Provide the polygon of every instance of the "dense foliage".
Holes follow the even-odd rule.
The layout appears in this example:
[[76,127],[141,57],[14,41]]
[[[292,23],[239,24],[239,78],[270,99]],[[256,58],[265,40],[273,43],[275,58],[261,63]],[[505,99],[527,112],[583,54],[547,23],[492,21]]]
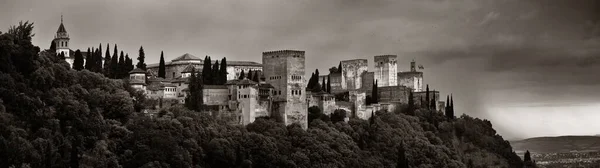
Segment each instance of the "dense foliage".
[[158,116],[150,117],[138,111],[145,101],[143,94],[128,87],[126,82],[107,78],[100,74],[86,70],[76,71],[69,68],[67,63],[51,52],[44,51],[39,54],[39,48],[31,44],[31,25],[26,23],[0,35],[0,107],[0,167],[149,167],[329,167],[465,167],[469,165],[485,167],[523,167],[523,162],[511,149],[510,144],[497,134],[489,121],[463,116],[453,121],[446,121],[442,113],[417,108],[414,115],[406,115],[404,110],[392,112],[378,112],[370,120],[351,119],[347,122],[339,122],[345,115],[340,111],[331,116],[332,121],[324,121],[319,117],[312,118],[309,130],[304,130],[297,124],[287,126],[272,120],[260,118],[245,127],[230,125],[219,119],[178,106],[162,109]]

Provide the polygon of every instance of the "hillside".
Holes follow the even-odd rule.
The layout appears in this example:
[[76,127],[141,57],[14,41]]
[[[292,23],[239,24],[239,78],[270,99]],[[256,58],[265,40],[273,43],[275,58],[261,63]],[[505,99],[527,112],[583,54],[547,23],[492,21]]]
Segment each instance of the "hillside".
[[447,119],[443,114],[425,109],[378,112],[369,120],[351,119],[347,122],[340,121],[336,122],[326,116],[311,121],[307,131],[295,124],[287,126],[267,118],[261,118],[246,126],[229,125],[224,121],[202,112],[192,111],[180,106],[161,109],[157,117],[151,119],[138,111],[148,103],[142,94],[128,87],[126,81],[109,79],[98,73],[74,70],[50,51],[42,51],[31,43],[33,25],[24,23],[0,35],[0,167],[198,167],[408,167],[523,167],[523,161],[512,151],[512,147],[492,127],[491,122],[464,115],[454,119]]

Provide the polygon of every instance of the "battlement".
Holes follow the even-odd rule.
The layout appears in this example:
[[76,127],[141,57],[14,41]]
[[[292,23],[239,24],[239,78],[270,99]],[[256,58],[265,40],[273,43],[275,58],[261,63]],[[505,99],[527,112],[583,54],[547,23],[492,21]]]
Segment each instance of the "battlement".
[[378,55],[374,56],[375,59],[388,58],[392,57],[395,58],[398,56],[396,55]]
[[341,64],[348,63],[366,63],[369,61],[366,59],[352,59],[350,60],[344,60],[340,61],[343,63]]
[[263,55],[292,55],[296,54],[294,55],[299,55],[303,57],[305,53],[305,51],[295,50],[278,50],[274,51],[269,51],[263,52]]

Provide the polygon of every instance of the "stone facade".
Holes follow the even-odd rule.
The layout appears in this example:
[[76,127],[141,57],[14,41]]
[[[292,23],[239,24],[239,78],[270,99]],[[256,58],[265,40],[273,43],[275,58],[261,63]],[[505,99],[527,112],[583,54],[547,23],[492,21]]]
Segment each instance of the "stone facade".
[[333,73],[328,75],[330,76],[331,93],[340,93],[345,91],[346,90],[342,88],[342,80],[341,73]]
[[396,86],[397,84],[397,60],[396,61],[397,56],[395,55],[379,55],[381,56],[376,56],[374,57],[375,71],[375,78],[378,82],[378,87],[392,86]]
[[405,86],[410,88],[417,92],[419,92],[423,91],[423,73],[421,72],[399,72],[398,75],[397,80],[398,78],[398,85]]
[[322,91],[317,93],[309,92],[307,94],[307,99],[308,107],[316,106],[319,107],[324,114],[329,115],[333,113],[338,107],[337,108],[335,100],[333,96],[333,95],[327,93]]
[[349,90],[351,90],[360,89],[362,85],[362,75],[363,73],[368,71],[368,61],[365,59],[357,59],[353,60],[349,60],[341,61],[342,69],[341,81],[341,85],[342,89]]
[[274,89],[274,100],[277,104],[277,112],[282,116],[285,123],[287,125],[294,123],[300,124],[304,129],[308,129],[307,111],[306,94],[305,90],[306,86],[305,81],[305,51],[287,50],[281,50],[279,51],[275,51],[263,52],[262,58],[263,66],[263,73],[267,83],[273,85]]
[[385,87],[378,87],[379,101],[379,102],[386,103],[407,103],[408,101],[409,93],[412,89],[404,86],[387,86]]
[[[414,101],[416,105],[421,106],[421,100],[426,101],[427,93],[426,91],[422,91],[420,92],[413,92]],[[437,104],[439,103],[441,98],[440,99],[439,91],[429,91],[429,99],[431,99],[435,98],[436,104],[436,106],[440,106]],[[436,95],[435,96],[435,97],[432,96]]]
[[371,96],[372,96],[372,91],[375,79],[375,75],[374,72],[363,72],[363,74],[361,76],[362,81],[362,85],[361,89],[366,95]]

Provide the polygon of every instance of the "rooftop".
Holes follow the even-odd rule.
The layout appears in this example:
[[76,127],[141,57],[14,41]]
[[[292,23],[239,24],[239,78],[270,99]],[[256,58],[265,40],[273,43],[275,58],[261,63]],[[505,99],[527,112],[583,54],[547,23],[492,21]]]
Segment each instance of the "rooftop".
[[226,85],[255,85],[259,83],[256,82],[251,80],[245,79],[241,79],[243,80],[228,80],[226,83]]
[[172,60],[173,62],[177,61],[186,60],[201,60],[201,59],[195,56],[188,53],[187,53],[183,54],[183,55],[176,58]]
[[139,68],[137,68],[129,72],[129,74],[132,74],[137,73],[135,74],[139,73],[142,73],[143,74],[147,72]]

